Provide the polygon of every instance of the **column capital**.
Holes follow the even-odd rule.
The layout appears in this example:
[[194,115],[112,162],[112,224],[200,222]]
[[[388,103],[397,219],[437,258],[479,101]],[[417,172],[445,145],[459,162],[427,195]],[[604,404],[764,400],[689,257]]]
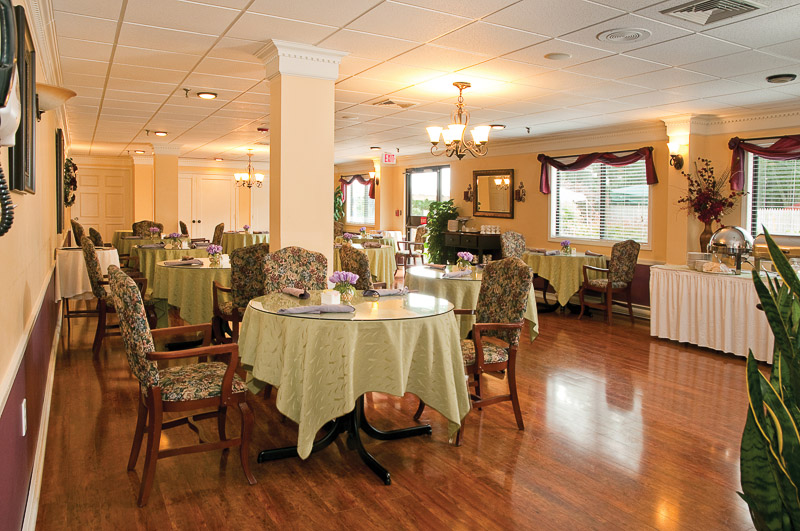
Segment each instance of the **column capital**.
[[714,133],[710,130],[711,120],[716,117],[705,115],[686,115],[662,119],[666,126],[668,136],[678,136],[699,135],[707,136]]
[[153,155],[173,155],[178,156],[180,153],[181,145],[173,144],[157,144],[153,143]]
[[152,166],[154,164],[152,155],[134,155],[132,158],[135,165],[148,165]]
[[272,39],[255,54],[266,65],[266,79],[270,80],[280,74],[321,79],[336,80],[339,74],[339,64],[342,58],[349,53],[315,47],[317,46]]

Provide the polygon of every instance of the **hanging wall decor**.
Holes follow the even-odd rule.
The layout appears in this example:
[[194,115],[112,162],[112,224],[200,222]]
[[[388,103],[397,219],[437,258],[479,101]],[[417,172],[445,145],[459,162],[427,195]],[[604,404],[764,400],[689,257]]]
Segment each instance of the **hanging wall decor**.
[[64,200],[64,204],[66,207],[70,207],[75,203],[76,197],[76,191],[78,186],[77,179],[77,173],[78,168],[71,158],[66,158],[63,166]]
[[12,190],[35,194],[35,143],[36,101],[35,54],[33,42],[28,25],[24,8],[20,6],[14,6],[17,29],[17,41],[18,59],[17,63],[21,109],[21,118],[19,127],[16,134],[16,145],[9,148],[10,181]]

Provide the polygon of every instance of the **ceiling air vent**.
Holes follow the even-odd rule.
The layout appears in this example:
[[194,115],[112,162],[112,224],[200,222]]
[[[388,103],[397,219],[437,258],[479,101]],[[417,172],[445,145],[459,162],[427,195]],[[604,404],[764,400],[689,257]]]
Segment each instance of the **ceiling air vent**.
[[410,107],[414,105],[413,103],[403,102],[399,102],[389,99],[385,100],[373,103],[372,105],[382,107],[388,107],[392,108],[405,109]]
[[637,28],[620,28],[616,29],[608,30],[598,34],[596,38],[600,41],[615,43],[626,43],[638,41],[646,39],[652,35],[649,30]]
[[745,0],[697,0],[692,2],[687,3],[661,11],[662,14],[668,15],[701,25],[706,25],[754,11],[764,6]]

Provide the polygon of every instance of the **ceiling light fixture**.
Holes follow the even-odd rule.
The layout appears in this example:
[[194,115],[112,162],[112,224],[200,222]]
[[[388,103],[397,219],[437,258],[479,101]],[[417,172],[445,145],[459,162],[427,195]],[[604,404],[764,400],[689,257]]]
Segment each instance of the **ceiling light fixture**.
[[167,136],[168,133],[164,131],[156,131],[154,132],[155,136],[163,137]]
[[553,53],[549,53],[544,55],[544,58],[547,59],[557,61],[570,59],[571,55],[567,53],[560,53],[557,52]]
[[371,145],[370,150],[375,151],[380,151],[381,149],[381,147],[377,146],[372,146]]
[[493,130],[502,130],[506,128],[506,125],[502,124],[491,124],[489,127]]
[[209,92],[197,92],[196,94],[199,98],[207,100],[212,100],[216,98],[217,97],[217,93]]
[[778,84],[785,83],[793,81],[797,78],[797,74],[777,74],[775,75],[771,75],[766,78],[766,81],[770,83],[774,83]]
[[252,155],[253,157],[252,149],[249,149],[247,154],[248,156],[248,160],[247,173],[236,173],[234,174],[236,185],[243,187],[252,188],[253,186],[262,187],[264,175],[259,173],[255,173],[252,164]]
[[[469,111],[464,107],[462,91],[472,85],[468,82],[454,82],[453,85],[459,89],[459,94],[456,107],[451,116],[452,122],[447,129],[436,126],[426,127],[432,144],[431,153],[436,156],[445,155],[449,157],[455,155],[460,161],[468,152],[475,157],[485,156],[488,152],[487,144],[489,133],[492,127],[488,125],[475,127],[471,130],[473,140],[464,140],[464,133],[469,123]],[[436,149],[439,143],[440,138],[444,139],[445,147],[438,151]]]
[[145,151],[143,150],[135,150],[134,153],[137,154],[145,154]]
[[223,161],[223,159],[219,157],[217,157],[213,160],[220,162],[218,161]]

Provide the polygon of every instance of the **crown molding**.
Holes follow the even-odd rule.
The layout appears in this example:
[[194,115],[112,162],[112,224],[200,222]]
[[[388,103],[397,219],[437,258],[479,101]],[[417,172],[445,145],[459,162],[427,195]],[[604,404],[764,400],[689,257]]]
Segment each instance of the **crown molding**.
[[[188,167],[202,168],[211,170],[216,169],[220,169],[246,171],[247,165],[247,160],[234,160],[216,161],[205,158],[191,158],[183,157],[178,159],[178,166],[183,168]],[[262,172],[269,173],[269,161],[254,161],[252,163],[253,168]]]
[[152,155],[133,155],[132,159],[135,166],[142,166],[147,165],[152,166],[154,163]]
[[173,155],[178,156],[182,147],[181,145],[175,144],[159,144],[153,143],[153,155]]
[[320,48],[316,46],[272,39],[266,45],[256,52],[255,56],[263,61],[266,67],[266,77],[268,81],[280,74],[328,80],[336,80],[339,75],[339,62],[349,53],[339,51]]

